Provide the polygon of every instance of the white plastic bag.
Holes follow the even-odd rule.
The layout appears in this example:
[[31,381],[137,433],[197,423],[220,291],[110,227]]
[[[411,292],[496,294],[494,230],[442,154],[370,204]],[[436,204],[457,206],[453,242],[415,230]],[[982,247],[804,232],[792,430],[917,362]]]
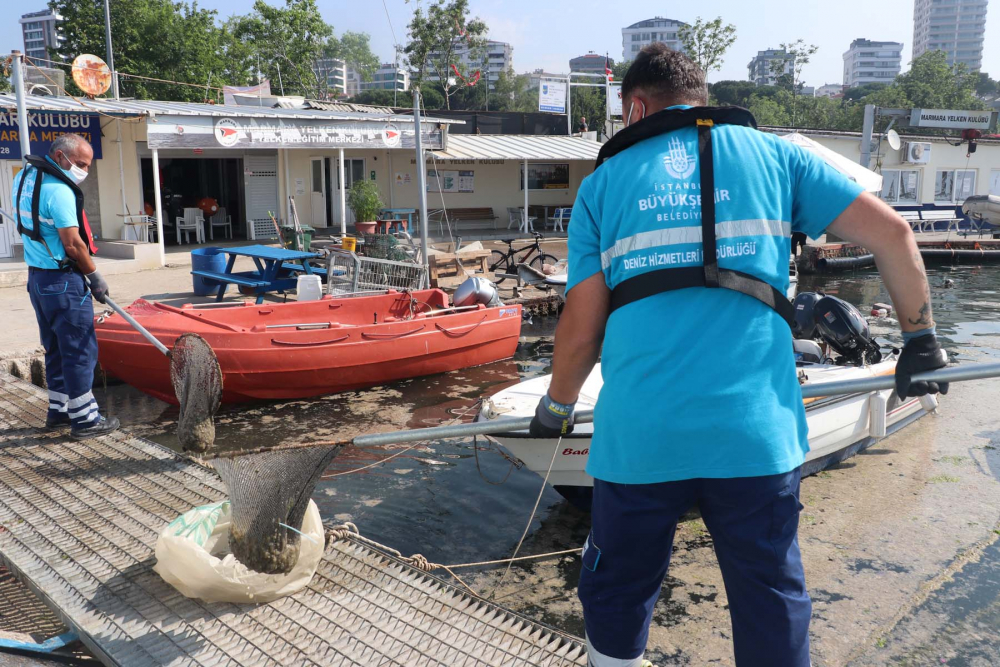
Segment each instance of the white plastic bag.
[[230,520],[230,502],[225,501],[195,508],[176,518],[161,531],[155,549],[156,563],[153,569],[165,580],[186,596],[211,602],[266,603],[295,592],[306,586],[314,574],[323,555],[325,539],[321,518],[316,503],[310,501],[303,519],[299,559],[288,574],[266,574],[250,570],[227,551]]

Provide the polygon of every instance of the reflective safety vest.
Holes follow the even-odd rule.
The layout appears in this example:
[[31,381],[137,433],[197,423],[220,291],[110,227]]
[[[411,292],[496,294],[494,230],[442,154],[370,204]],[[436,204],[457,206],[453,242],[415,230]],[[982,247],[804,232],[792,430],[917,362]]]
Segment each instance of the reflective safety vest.
[[[658,269],[624,280],[612,290],[610,312],[635,301],[664,292],[691,287],[727,288],[757,299],[774,310],[791,326],[794,321],[794,308],[785,295],[761,278],[742,272],[719,268],[718,263],[716,237],[716,204],[713,196],[702,196],[701,201],[702,216],[701,220],[703,265]],[[715,193],[711,129],[718,124],[742,125],[756,129],[756,122],[750,111],[737,107],[693,107],[686,109],[666,109],[655,113],[620,131],[600,149],[595,170],[611,157],[644,140],[686,127],[696,126],[698,130],[698,158],[700,166],[700,184],[702,193]]]
[[[39,212],[42,186],[45,174],[50,175],[69,186],[75,195],[78,226],[77,229],[91,255],[95,254],[97,249],[94,243],[84,208],[84,196],[79,186],[58,167],[43,157],[28,154],[26,158],[27,166],[18,185],[16,207],[18,233],[42,244],[51,257],[63,268],[75,264],[71,258],[56,261],[41,233],[41,222]],[[33,226],[30,230],[23,226],[20,203],[29,168],[37,169],[31,201],[31,210]]]

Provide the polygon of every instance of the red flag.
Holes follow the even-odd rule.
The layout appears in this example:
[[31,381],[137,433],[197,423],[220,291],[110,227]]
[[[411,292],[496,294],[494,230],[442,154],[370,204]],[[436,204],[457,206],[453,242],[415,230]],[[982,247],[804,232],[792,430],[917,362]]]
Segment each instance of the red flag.
[[608,57],[606,54],[605,71],[606,75],[609,81],[613,80],[613,73],[609,61]]

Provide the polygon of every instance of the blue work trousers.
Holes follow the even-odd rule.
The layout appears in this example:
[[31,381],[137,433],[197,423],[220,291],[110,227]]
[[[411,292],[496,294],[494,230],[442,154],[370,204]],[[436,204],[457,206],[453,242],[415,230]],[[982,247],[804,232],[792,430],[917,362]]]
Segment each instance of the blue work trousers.
[[668,567],[677,521],[691,508],[698,507],[711,535],[724,580],[732,623],[735,658],[738,667],[807,667],[810,663],[808,630],[811,611],[797,539],[800,473],[798,469],[785,474],[759,477],[689,480],[652,484],[628,485],[595,480],[591,530],[584,553],[579,595],[583,605],[588,642],[600,655],[624,661],[635,660],[645,651],[651,618]]
[[98,406],[91,391],[98,354],[92,297],[82,275],[75,271],[46,271],[31,269],[29,275],[28,290],[39,328],[41,342],[45,350],[46,381],[49,393],[49,421],[70,421],[74,428],[85,428],[99,420]]

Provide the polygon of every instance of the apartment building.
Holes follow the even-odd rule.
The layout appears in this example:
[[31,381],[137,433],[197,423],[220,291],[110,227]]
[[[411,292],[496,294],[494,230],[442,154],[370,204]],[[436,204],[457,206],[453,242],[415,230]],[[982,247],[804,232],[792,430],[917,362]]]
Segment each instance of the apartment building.
[[49,48],[56,49],[62,39],[58,25],[63,21],[62,16],[49,9],[23,14],[19,21],[22,27],[24,46],[24,55],[37,60],[46,60],[53,59],[49,52]]
[[638,22],[621,29],[623,50],[622,57],[624,62],[632,61],[643,47],[653,42],[662,42],[674,50],[683,51],[683,45],[679,38],[679,29],[687,24],[677,20],[660,17],[656,17]]
[[749,80],[753,82],[758,86],[770,86],[775,84],[779,76],[793,73],[795,60],[794,56],[781,49],[767,49],[761,51],[748,63]]
[[855,39],[843,56],[844,68],[843,85],[849,88],[869,83],[891,83],[901,71],[903,43],[888,41],[874,41],[866,39]]
[[940,50],[946,52],[949,65],[960,63],[974,71],[980,70],[983,64],[982,59],[988,0],[915,0],[914,17],[913,58],[929,51]]
[[[512,47],[509,43],[490,40],[483,51],[470,50],[465,43],[459,44],[454,53],[456,66],[468,76],[477,71],[481,72],[481,78],[488,81],[489,89],[493,90],[499,75],[512,69]],[[432,66],[428,66],[425,75],[426,80],[439,81],[440,75]],[[433,61],[437,54],[431,52],[429,59]],[[454,76],[453,72],[449,72],[448,76]]]

